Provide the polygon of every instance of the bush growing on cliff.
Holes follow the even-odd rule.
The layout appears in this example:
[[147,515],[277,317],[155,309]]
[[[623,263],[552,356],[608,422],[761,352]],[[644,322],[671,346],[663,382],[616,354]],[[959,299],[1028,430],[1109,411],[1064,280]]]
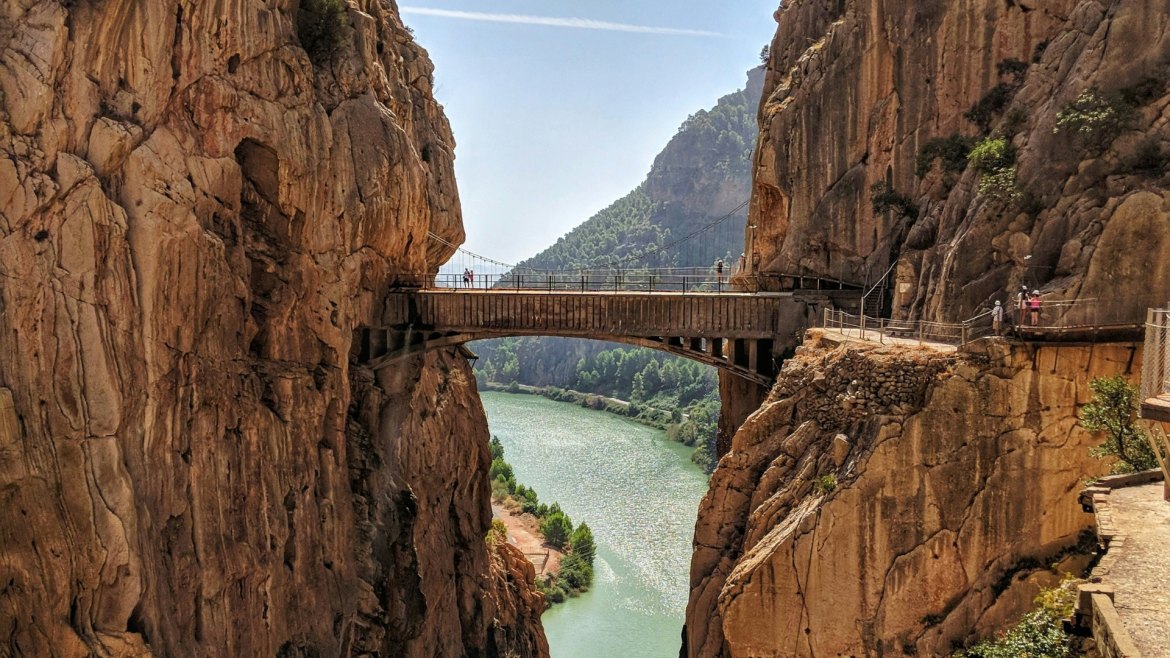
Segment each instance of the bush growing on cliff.
[[1085,147],[1096,153],[1102,152],[1116,139],[1132,120],[1134,107],[1120,93],[1105,93],[1096,88],[1085,89],[1074,101],[1068,102],[1058,114],[1053,133],[1069,132],[1080,140]]
[[918,217],[918,207],[910,197],[895,190],[885,181],[877,181],[870,187],[872,208],[875,214],[881,214],[891,210],[895,211],[898,215],[913,219]]
[[1098,458],[1115,457],[1119,460],[1112,468],[1112,473],[1125,473],[1159,468],[1159,462],[1142,429],[1135,421],[1138,403],[1138,389],[1120,376],[1093,379],[1090,384],[1094,399],[1081,409],[1080,424],[1089,431],[1100,431],[1105,433],[1105,442],[1091,450],[1091,454]]
[[301,0],[297,23],[297,32],[301,43],[313,64],[319,66],[329,62],[340,50],[346,41],[347,10],[344,0]]
[[1063,621],[1069,617],[1076,599],[1078,580],[1067,579],[1055,588],[1043,591],[1036,599],[1037,609],[1025,615],[1017,625],[992,640],[986,640],[969,649],[955,653],[953,658],[1067,658],[1071,656],[1070,637],[1063,631]]
[[956,134],[945,137],[938,137],[930,139],[920,148],[916,161],[915,175],[921,179],[929,173],[935,160],[941,160],[942,169],[944,173],[953,174],[961,173],[967,166],[967,158],[975,143],[975,139]]
[[980,175],[978,190],[980,195],[1007,201],[1011,201],[1020,197],[1016,182],[1016,150],[1005,138],[997,137],[983,140],[973,148],[968,157],[968,161]]

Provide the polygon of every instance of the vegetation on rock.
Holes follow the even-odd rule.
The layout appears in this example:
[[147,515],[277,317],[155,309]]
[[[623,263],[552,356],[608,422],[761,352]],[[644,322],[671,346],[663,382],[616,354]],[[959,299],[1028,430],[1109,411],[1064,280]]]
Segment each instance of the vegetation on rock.
[[329,62],[346,42],[347,9],[344,0],[302,0],[300,6],[297,19],[297,33],[301,43],[314,65],[319,66]]
[[1119,460],[1112,467],[1112,473],[1126,473],[1159,468],[1159,462],[1143,430],[1136,422],[1139,395],[1137,388],[1120,376],[1097,378],[1089,382],[1094,398],[1080,410],[1080,424],[1087,430],[1105,432],[1105,442],[1090,451],[1092,455],[1101,458],[1112,457]]
[[1016,180],[1016,150],[1005,137],[994,137],[983,140],[973,148],[968,156],[969,163],[980,175],[978,190],[979,195],[1009,201],[1017,199],[1019,195]]
[[891,210],[895,211],[900,216],[915,218],[919,215],[917,206],[910,197],[893,189],[891,185],[885,181],[877,181],[870,188],[871,194],[870,198],[874,214],[881,214]]
[[915,175],[920,178],[926,176],[932,168],[935,160],[940,160],[944,172],[950,174],[959,174],[966,168],[968,156],[975,144],[975,139],[956,134],[945,137],[938,137],[930,139],[920,148],[916,162]]
[[[562,558],[558,572],[536,579],[536,589],[544,594],[550,603],[559,603],[588,589],[592,585],[595,544],[591,529],[584,523],[574,528],[571,518],[555,502],[550,505],[540,503],[536,491],[516,482],[512,467],[504,458],[504,448],[498,437],[492,436],[490,443],[492,461],[489,474],[491,480],[493,501],[512,500],[525,513],[532,514],[540,520],[539,531],[549,546],[569,553]],[[507,540],[507,527],[498,519],[494,519],[486,537],[490,546]]]
[[1076,601],[1078,580],[1074,578],[1068,578],[1057,587],[1042,591],[1035,601],[1038,607],[1025,615],[1017,625],[993,639],[986,640],[969,649],[955,653],[953,658],[1066,658],[1072,655],[1070,636],[1064,632],[1063,622],[1071,616]]

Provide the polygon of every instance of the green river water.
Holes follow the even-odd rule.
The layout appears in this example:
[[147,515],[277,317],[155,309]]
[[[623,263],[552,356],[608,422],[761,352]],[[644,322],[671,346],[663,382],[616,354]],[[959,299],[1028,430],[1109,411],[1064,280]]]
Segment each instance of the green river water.
[[618,416],[536,396],[481,392],[491,433],[499,437],[519,482],[536,489],[542,502],[558,502],[577,524],[583,520],[592,527],[597,547],[594,586],[590,592],[553,607],[542,616],[553,658],[677,658],[687,598],[690,553],[697,506],[708,485],[706,475],[688,460],[692,449],[667,440],[664,432],[626,421]]

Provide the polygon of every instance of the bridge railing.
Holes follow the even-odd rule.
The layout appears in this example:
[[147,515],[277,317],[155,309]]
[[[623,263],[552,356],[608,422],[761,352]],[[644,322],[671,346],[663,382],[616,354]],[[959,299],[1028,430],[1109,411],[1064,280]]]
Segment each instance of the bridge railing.
[[1163,309],[1149,309],[1147,313],[1145,342],[1143,354],[1141,397],[1142,401],[1160,398],[1170,398],[1170,308]]
[[870,317],[862,314],[854,314],[826,308],[824,315],[824,327],[837,331],[847,336],[881,343],[892,342],[896,339],[915,340],[921,344],[926,342],[962,345],[994,334],[990,312],[984,312],[962,323],[947,323],[918,320],[897,320]]
[[468,290],[569,291],[588,292],[611,291],[634,292],[689,292],[720,293],[807,290],[858,290],[859,286],[834,279],[810,276],[779,274],[735,275],[735,285],[730,282],[730,268],[721,276],[710,268],[665,268],[652,270],[612,270],[534,271],[465,275],[461,273],[411,274],[399,277],[398,288]]

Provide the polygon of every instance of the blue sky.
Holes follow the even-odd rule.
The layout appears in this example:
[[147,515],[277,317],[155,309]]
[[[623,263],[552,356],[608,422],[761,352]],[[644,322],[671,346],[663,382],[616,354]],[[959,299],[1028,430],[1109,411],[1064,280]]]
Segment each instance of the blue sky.
[[757,63],[760,49],[775,33],[772,15],[779,0],[736,0],[727,3],[693,0],[598,0],[576,3],[559,0],[500,0],[490,3],[465,0],[399,0],[404,20],[435,62],[436,95],[445,108],[456,138],[456,169],[468,238],[464,247],[507,262],[515,262],[536,253],[599,210],[634,188],[645,176],[653,160],[687,116],[744,85],[746,71]]

